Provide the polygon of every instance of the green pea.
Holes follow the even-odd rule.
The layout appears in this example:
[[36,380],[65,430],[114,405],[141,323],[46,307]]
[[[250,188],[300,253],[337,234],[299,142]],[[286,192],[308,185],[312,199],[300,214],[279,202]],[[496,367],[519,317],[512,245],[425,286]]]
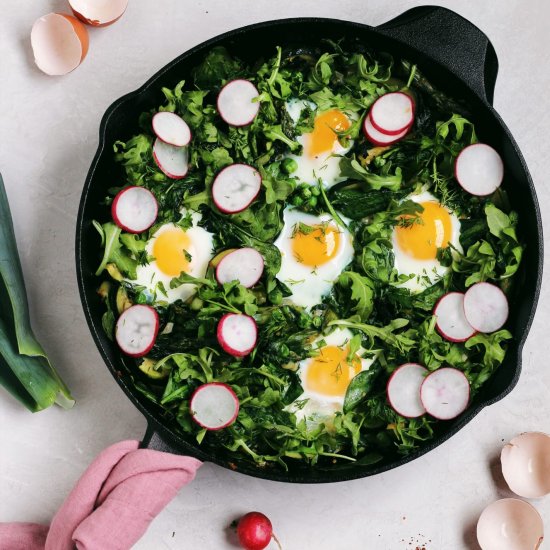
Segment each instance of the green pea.
[[192,301],[190,305],[190,308],[195,311],[197,311],[201,309],[202,308],[204,303],[203,300],[198,297],[195,297]]
[[301,194],[302,198],[306,200],[310,198],[312,196],[312,192],[310,188],[305,188],[301,190]]
[[301,196],[297,195],[296,195],[292,197],[291,202],[294,206],[301,206],[304,202],[303,198]]
[[282,161],[281,167],[282,169],[285,173],[290,175],[298,169],[298,164],[295,160],[290,158],[287,158]]
[[320,195],[320,191],[319,187],[315,186],[316,187],[312,187],[311,190],[312,194],[317,197],[318,196]]
[[316,207],[318,202],[318,200],[316,196],[311,196],[308,201],[308,206],[310,206],[312,208]]

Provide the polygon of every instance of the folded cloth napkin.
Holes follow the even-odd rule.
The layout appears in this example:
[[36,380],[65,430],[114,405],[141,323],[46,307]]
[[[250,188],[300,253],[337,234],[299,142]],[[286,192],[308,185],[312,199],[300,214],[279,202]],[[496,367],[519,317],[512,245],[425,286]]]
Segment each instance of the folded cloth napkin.
[[0,523],[0,550],[74,550],[75,546],[79,550],[128,550],[144,534],[150,523],[182,487],[194,479],[196,471],[202,463],[197,459],[146,449],[139,449],[138,441],[124,441],[106,448],[87,469],[55,516],[50,526],[27,523]]

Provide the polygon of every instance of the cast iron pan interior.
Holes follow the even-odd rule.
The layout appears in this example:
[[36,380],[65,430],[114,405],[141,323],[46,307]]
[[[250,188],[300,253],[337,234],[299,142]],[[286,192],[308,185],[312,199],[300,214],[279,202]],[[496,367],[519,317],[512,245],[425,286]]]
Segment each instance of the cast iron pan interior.
[[[484,407],[501,399],[516,385],[521,369],[521,350],[533,318],[542,277],[542,227],[534,187],[520,151],[505,125],[491,105],[498,66],[494,50],[487,38],[479,29],[452,11],[436,7],[419,7],[377,28],[355,23],[328,19],[308,18],[272,21],[241,28],[212,39],[188,51],[167,65],[138,90],[118,99],[105,113],[100,125],[100,143],[87,177],[80,205],[76,238],[76,257],[78,282],[86,318],[97,346],[107,366],[125,393],[147,418],[149,429],[143,445],[180,454],[186,454],[256,477],[287,482],[312,483],[342,481],[380,473],[410,461],[438,446],[463,427]],[[121,183],[122,171],[113,161],[112,145],[117,138],[124,140],[139,132],[138,119],[140,114],[163,103],[162,87],[172,87],[188,76],[190,69],[197,65],[209,49],[216,45],[225,45],[233,54],[250,61],[272,54],[276,45],[316,46],[322,38],[338,39],[343,38],[365,42],[381,51],[387,51],[415,62],[432,82],[450,95],[467,101],[473,113],[480,139],[494,146],[504,157],[506,165],[505,187],[521,220],[521,233],[527,247],[516,295],[513,297],[509,327],[515,337],[509,348],[504,362],[467,411],[459,418],[443,425],[435,439],[411,455],[368,466],[348,464],[312,468],[301,464],[291,464],[288,472],[277,466],[260,468],[245,459],[230,455],[222,449],[199,447],[194,440],[178,433],[170,423],[163,420],[160,410],[134,389],[127,369],[116,346],[105,336],[101,326],[101,317],[104,309],[96,292],[98,280],[93,274],[97,268],[99,249],[98,235],[90,223],[95,219],[105,221],[108,214],[100,204],[110,186]]]

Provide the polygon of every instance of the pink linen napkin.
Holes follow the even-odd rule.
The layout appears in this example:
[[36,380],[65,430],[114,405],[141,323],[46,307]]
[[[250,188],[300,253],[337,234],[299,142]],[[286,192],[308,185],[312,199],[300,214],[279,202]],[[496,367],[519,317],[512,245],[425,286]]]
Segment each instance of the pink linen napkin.
[[138,441],[124,441],[106,448],[86,470],[55,516],[50,527],[31,523],[0,523],[0,550],[73,550],[76,546],[77,550],[128,550],[144,534],[150,523],[177,493],[179,489],[194,479],[196,471],[202,464],[198,459],[146,449],[139,449]]

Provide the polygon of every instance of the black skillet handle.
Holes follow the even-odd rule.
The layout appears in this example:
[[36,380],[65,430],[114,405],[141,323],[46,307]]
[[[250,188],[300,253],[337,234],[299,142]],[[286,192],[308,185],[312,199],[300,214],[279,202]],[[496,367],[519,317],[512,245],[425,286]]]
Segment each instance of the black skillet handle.
[[161,436],[151,423],[149,423],[144,437],[140,445],[140,448],[143,448],[160,451],[179,455],[183,453],[174,446],[173,446]]
[[498,71],[498,61],[494,48],[488,38],[480,29],[458,14],[445,8],[433,6],[421,6],[410,9],[399,16],[377,27],[381,33],[413,47],[442,64],[463,80],[487,103],[492,104],[495,84]]

